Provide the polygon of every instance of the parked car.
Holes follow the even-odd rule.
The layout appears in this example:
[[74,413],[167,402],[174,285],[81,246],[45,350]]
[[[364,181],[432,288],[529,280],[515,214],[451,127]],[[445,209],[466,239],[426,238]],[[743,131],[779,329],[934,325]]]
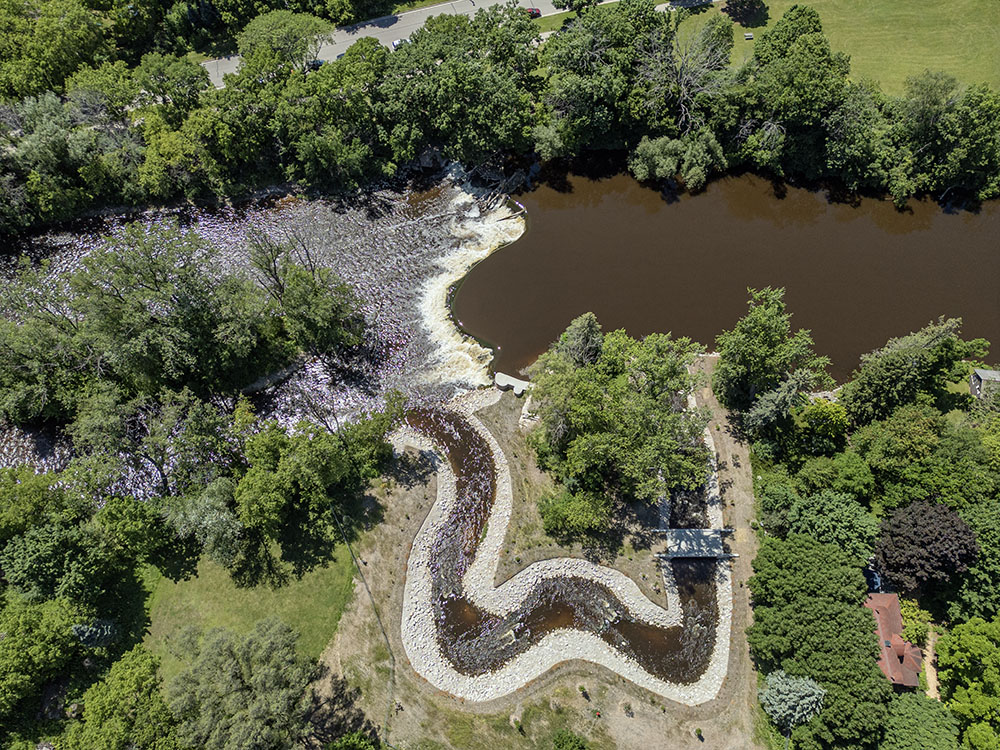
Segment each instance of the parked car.
[[540,9],[532,7],[526,9],[528,13],[530,18],[538,18],[542,16],[542,13]]
[[392,50],[394,51],[398,49],[405,44],[407,44],[409,40],[405,39],[397,39],[392,42],[391,45]]
[[315,71],[324,65],[326,61],[318,59],[314,59],[307,63],[307,69],[311,71]]

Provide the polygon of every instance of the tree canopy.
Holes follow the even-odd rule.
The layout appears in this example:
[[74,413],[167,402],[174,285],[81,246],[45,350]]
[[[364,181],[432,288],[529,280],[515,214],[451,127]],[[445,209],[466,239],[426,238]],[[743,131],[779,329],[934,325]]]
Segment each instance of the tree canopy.
[[307,712],[311,696],[309,686],[314,668],[295,651],[296,634],[277,619],[259,622],[252,632],[242,636],[223,629],[211,630],[200,637],[189,638],[186,668],[167,686],[167,702],[178,719],[177,734],[183,743],[208,750],[226,750],[235,746],[256,750],[275,750],[295,744],[307,726]]
[[975,750],[985,750],[996,745],[1000,738],[1000,722],[997,717],[1000,710],[1000,697],[996,677],[1000,664],[1000,621],[987,622],[980,618],[973,618],[968,622],[957,626],[939,640],[937,650],[939,676],[943,697],[951,711],[959,717],[964,745]]
[[876,549],[877,564],[888,580],[905,592],[923,592],[946,584],[963,572],[975,561],[978,551],[975,534],[956,512],[942,505],[919,501],[895,511],[882,525],[882,534]]
[[805,376],[798,389],[810,389],[831,382],[825,370],[829,360],[812,352],[813,343],[808,330],[800,329],[793,334],[791,330],[791,314],[786,312],[783,289],[767,288],[758,291],[751,289],[747,315],[740,319],[732,330],[724,332],[717,337],[716,346],[719,353],[719,361],[713,377],[713,388],[723,406],[736,411],[748,411],[756,401],[777,390],[793,373],[800,372]]
[[607,510],[616,500],[631,499],[653,502],[674,488],[696,488],[706,479],[707,455],[701,439],[706,420],[700,413],[685,409],[684,395],[692,389],[694,381],[687,368],[700,348],[688,339],[652,334],[638,341],[621,330],[602,335],[592,315],[574,321],[563,335],[531,368],[534,383],[533,400],[541,424],[531,438],[541,466],[551,472],[564,488],[542,504],[548,518],[558,514],[586,519],[567,525],[567,530],[598,529],[607,519]]

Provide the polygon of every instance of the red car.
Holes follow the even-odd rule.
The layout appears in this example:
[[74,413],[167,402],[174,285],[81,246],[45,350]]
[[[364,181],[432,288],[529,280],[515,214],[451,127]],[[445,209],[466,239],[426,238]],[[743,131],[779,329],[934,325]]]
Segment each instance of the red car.
[[540,9],[531,7],[525,8],[530,18],[538,18],[542,16]]

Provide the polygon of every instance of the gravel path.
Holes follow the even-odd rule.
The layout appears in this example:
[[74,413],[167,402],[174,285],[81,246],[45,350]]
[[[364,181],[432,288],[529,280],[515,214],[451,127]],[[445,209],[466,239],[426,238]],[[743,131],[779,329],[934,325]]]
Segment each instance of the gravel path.
[[[493,672],[472,676],[458,673],[443,655],[438,643],[431,599],[432,577],[430,562],[432,547],[456,501],[456,480],[447,460],[438,465],[438,496],[414,541],[408,562],[402,613],[402,641],[412,667],[434,686],[457,697],[476,702],[493,700],[514,692],[561,662],[578,659],[596,663],[667,699],[693,707],[717,696],[728,668],[733,590],[729,564],[716,565],[716,586],[719,616],[715,643],[709,664],[699,680],[689,684],[675,684],[655,677],[594,634],[573,629],[561,629],[548,633],[540,642]],[[558,558],[533,564],[499,586],[495,586],[497,567],[513,504],[510,474],[506,459],[495,439],[475,416],[475,412],[498,401],[501,393],[493,389],[467,393],[450,402],[449,407],[464,416],[490,446],[497,471],[497,489],[485,536],[463,581],[466,595],[479,607],[498,613],[514,612],[538,583],[545,578],[569,576],[589,579],[610,588],[635,618],[659,627],[674,627],[681,622],[681,611],[672,576],[664,577],[667,590],[666,608],[648,600],[635,583],[621,572],[580,559]],[[723,525],[714,462],[709,491],[709,517],[713,528]],[[424,436],[404,428],[393,437],[399,449],[405,445],[434,450]],[[711,454],[715,454],[710,435],[706,432]]]

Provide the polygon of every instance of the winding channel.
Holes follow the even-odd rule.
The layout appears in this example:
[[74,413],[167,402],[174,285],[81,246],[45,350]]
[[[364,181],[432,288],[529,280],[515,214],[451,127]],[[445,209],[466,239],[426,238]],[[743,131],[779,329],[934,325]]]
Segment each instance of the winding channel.
[[[438,496],[416,537],[409,556],[403,602],[402,633],[404,648],[414,669],[437,688],[469,701],[486,701],[508,695],[562,662],[577,659],[594,662],[668,699],[693,706],[716,697],[728,663],[731,608],[730,565],[712,560],[672,561],[664,572],[666,595],[662,605],[649,600],[633,581],[619,571],[579,559],[561,558],[534,563],[497,587],[495,581],[499,557],[510,518],[512,503],[510,472],[501,448],[474,413],[499,399],[499,391],[478,391],[452,402],[447,408],[413,410],[396,442],[434,450],[445,456],[438,469]],[[722,526],[715,468],[705,494],[711,526]]]

